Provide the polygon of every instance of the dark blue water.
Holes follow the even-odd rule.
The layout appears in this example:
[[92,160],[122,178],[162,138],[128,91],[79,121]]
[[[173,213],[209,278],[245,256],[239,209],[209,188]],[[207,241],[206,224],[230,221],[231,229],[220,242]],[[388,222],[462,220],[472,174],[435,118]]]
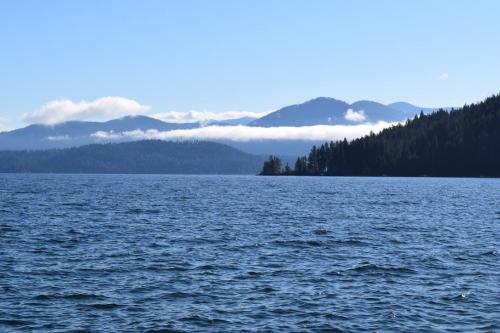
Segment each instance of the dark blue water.
[[178,331],[201,332],[350,332],[369,331],[392,332],[496,332],[500,331],[500,179],[360,178],[311,178],[235,176],[51,175],[0,175],[0,331],[59,332],[77,331],[108,332],[163,332]]

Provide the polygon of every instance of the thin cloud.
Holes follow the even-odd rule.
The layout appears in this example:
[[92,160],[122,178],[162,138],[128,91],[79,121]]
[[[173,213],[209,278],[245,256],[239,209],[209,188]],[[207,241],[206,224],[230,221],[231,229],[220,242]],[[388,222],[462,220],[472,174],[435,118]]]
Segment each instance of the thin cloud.
[[149,106],[143,106],[137,101],[121,97],[103,97],[92,101],[83,101],[75,102],[68,99],[54,100],[49,102],[34,112],[22,115],[22,120],[27,123],[35,123],[51,125],[71,120],[103,120],[130,115],[135,115],[148,110]]
[[50,141],[64,141],[69,140],[72,138],[68,135],[62,135],[58,136],[48,136],[46,139]]
[[439,76],[439,80],[447,80],[449,77],[448,73],[443,73]]
[[265,140],[312,140],[316,141],[321,140],[325,141],[343,139],[343,138],[352,139],[368,134],[371,132],[378,133],[383,129],[391,126],[397,123],[380,122],[375,123],[368,123],[356,125],[321,125],[297,127],[256,127],[239,125],[237,126],[209,126],[192,129],[167,131],[149,130],[145,131],[139,130],[125,132],[101,131],[92,134],[93,137],[102,140],[150,140],[154,139],[161,140],[225,140],[240,141],[244,142],[248,141]]
[[8,131],[7,124],[9,120],[6,118],[0,117],[0,132],[4,131]]
[[344,117],[346,120],[354,122],[361,122],[366,120],[366,117],[363,110],[357,111],[351,110],[353,109],[348,109]]
[[243,118],[243,117],[258,118],[262,117],[274,111],[264,112],[234,111],[220,112],[213,112],[202,110],[203,111],[194,110],[184,112],[180,112],[174,111],[163,113],[157,113],[150,116],[152,117],[166,122],[173,123],[195,123],[199,122],[204,123],[212,121],[220,121],[236,119]]

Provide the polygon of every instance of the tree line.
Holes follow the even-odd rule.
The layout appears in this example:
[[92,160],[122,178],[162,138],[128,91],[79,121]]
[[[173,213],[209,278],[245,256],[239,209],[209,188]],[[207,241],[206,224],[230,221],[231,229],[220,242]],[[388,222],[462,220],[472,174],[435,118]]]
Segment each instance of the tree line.
[[287,166],[283,167],[279,158],[272,156],[264,163],[261,174],[266,175],[356,176],[425,176],[466,177],[500,177],[500,94],[488,98],[479,103],[468,105],[449,112],[440,110],[428,115],[421,113],[403,124],[399,124],[383,130],[377,134],[372,133],[349,142],[345,139],[334,142],[326,142],[320,146],[313,146],[308,155],[297,158],[293,169]]

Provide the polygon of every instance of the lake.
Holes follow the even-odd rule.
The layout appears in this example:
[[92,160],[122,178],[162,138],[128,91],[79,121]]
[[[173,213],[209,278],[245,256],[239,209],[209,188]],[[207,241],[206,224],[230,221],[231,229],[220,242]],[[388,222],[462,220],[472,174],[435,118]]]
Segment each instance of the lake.
[[5,175],[0,175],[0,332],[61,332],[352,332],[369,331],[406,332],[494,332],[500,330],[500,179],[268,177],[244,176],[118,175]]

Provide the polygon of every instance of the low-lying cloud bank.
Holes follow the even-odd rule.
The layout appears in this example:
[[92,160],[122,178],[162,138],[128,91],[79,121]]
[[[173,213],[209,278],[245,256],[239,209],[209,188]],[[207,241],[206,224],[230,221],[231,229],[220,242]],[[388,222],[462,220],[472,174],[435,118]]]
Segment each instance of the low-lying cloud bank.
[[31,113],[24,114],[21,119],[27,123],[34,123],[50,125],[72,120],[107,120],[112,118],[138,114],[149,110],[149,107],[142,105],[137,101],[121,97],[104,97],[91,101],[83,101],[75,102],[68,99],[54,100],[47,103],[37,110]]
[[339,140],[344,138],[351,139],[363,136],[372,132],[377,133],[384,129],[397,123],[382,122],[353,125],[322,125],[295,127],[256,127],[239,125],[237,126],[209,126],[192,129],[166,131],[150,130],[138,130],[123,132],[112,132],[100,131],[92,134],[93,137],[104,141],[119,140],[151,140],[155,139],[160,140],[224,140],[239,141],[243,142],[247,141],[268,140],[301,140],[322,141]]
[[220,112],[201,111],[193,110],[185,112],[179,112],[175,111],[162,113],[158,113],[151,115],[151,117],[170,123],[195,123],[199,122],[201,123],[213,121],[220,121],[237,119],[246,117],[255,118],[259,118],[264,116],[274,111],[264,112],[234,111]]

